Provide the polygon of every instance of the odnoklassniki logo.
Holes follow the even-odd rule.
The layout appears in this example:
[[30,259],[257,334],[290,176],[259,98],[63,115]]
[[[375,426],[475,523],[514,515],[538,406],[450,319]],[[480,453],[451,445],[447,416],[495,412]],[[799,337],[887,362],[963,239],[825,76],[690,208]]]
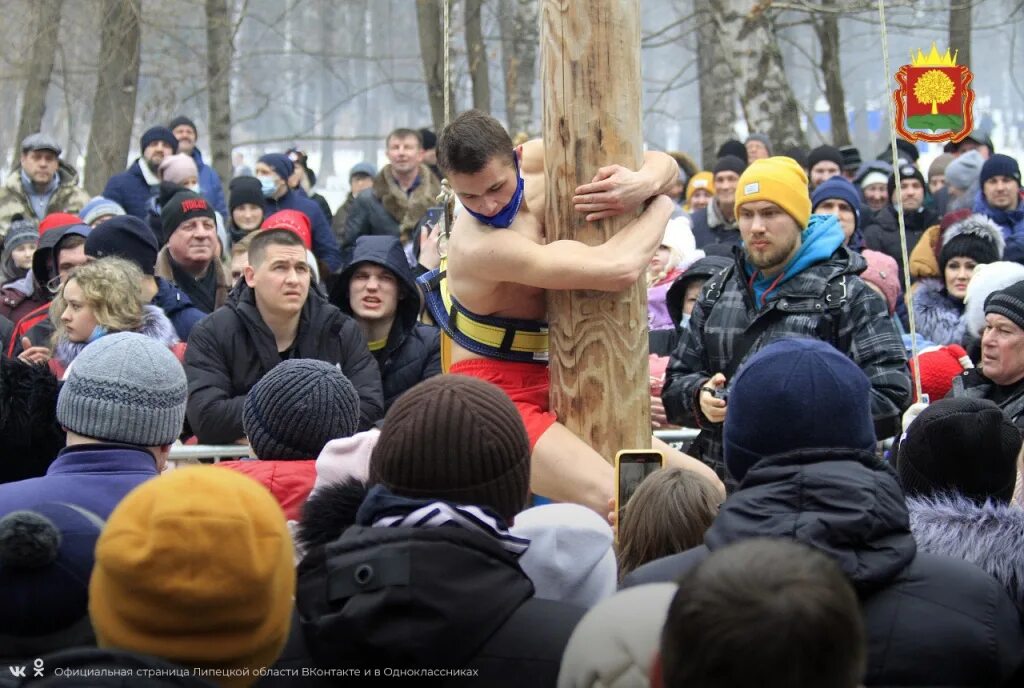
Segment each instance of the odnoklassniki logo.
[[910,142],[923,141],[939,143],[960,141],[967,137],[973,128],[973,113],[974,93],[970,86],[973,76],[968,67],[956,64],[956,52],[951,56],[948,48],[943,56],[939,54],[934,43],[927,57],[918,49],[916,57],[911,53],[911,64],[902,66],[895,76],[899,87],[893,94],[896,107],[896,131]]

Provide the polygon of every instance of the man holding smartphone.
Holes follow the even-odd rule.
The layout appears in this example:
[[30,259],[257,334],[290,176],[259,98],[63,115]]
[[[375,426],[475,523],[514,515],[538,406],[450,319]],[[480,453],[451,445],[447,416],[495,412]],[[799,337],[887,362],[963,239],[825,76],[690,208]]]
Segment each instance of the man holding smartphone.
[[[513,400],[523,418],[531,444],[531,491],[554,500],[580,503],[606,515],[615,495],[613,467],[599,454],[561,424],[549,408],[547,312],[546,292],[550,289],[590,289],[618,292],[638,280],[660,243],[674,204],[659,193],[678,177],[678,166],[668,155],[647,152],[642,169],[634,172],[616,164],[599,169],[592,183],[579,186],[573,201],[589,222],[631,211],[650,199],[646,211],[605,243],[595,247],[574,241],[547,242],[544,228],[545,190],[543,145],[533,140],[514,150],[510,136],[496,119],[473,109],[457,117],[440,135],[437,161],[464,208],[450,234],[445,266],[420,278],[431,314],[451,340],[450,372],[473,376],[499,386]],[[703,472],[707,467],[662,445],[672,462]]]
[[[702,429],[691,450],[726,479],[722,455],[721,429],[728,410],[728,383],[745,359],[771,342],[790,337],[816,338],[830,343],[856,363],[872,382],[872,406],[878,438],[893,436],[901,412],[909,404],[911,388],[904,348],[881,297],[857,276],[866,268],[863,257],[844,246],[845,236],[836,216],[812,215],[805,171],[791,158],[775,157],[756,161],[741,175],[736,192],[736,212],[743,244],[735,253],[735,262],[707,281],[691,316],[690,324],[670,360],[662,397],[669,422]],[[828,417],[821,422],[842,422]]]

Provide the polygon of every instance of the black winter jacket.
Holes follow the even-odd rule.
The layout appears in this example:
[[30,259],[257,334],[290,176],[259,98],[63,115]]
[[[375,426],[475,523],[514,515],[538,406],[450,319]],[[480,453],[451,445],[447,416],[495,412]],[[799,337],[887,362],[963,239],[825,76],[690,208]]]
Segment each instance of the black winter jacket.
[[869,452],[854,450],[803,450],[762,459],[749,470],[736,492],[728,498],[705,536],[705,545],[646,564],[629,575],[623,584],[629,586],[652,582],[673,581],[716,550],[750,537],[781,537],[795,539],[832,557],[851,581],[861,600],[868,640],[867,686],[1003,686],[1024,662],[1024,634],[1017,609],[1001,584],[976,566],[954,558],[919,553],[910,530],[908,510],[894,471]]
[[[690,451],[717,470],[721,478],[726,478],[722,461],[721,424],[711,424],[700,411],[698,394],[709,377],[728,368],[740,337],[764,318],[769,318],[744,356],[744,360],[772,342],[789,337],[810,337],[829,341],[863,370],[872,384],[872,411],[880,439],[892,435],[898,418],[909,402],[911,389],[904,347],[883,300],[856,276],[867,266],[862,256],[840,246],[827,260],[810,266],[779,285],[774,297],[758,311],[754,307],[754,298],[745,278],[742,251],[736,247],[734,265],[709,313],[709,291],[717,279],[708,282],[692,312],[690,322],[669,362],[662,397],[669,422],[703,430]],[[845,302],[837,312],[829,313],[824,303],[831,280],[845,280]]]
[[[864,247],[882,252],[892,257],[897,263],[900,269],[900,285],[904,284],[903,273],[904,269],[898,219],[897,214],[893,206],[889,204],[877,212],[873,220],[865,224],[863,232]],[[923,207],[917,211],[904,213],[904,222],[906,231],[908,256],[917,243],[928,228],[939,223],[940,217],[931,208]]]
[[65,434],[56,419],[56,405],[59,389],[57,381],[47,366],[26,364],[15,358],[0,356],[0,453],[0,483],[12,482],[44,475],[48,468],[65,444]]
[[742,239],[735,220],[731,224],[727,224],[720,216],[717,210],[717,200],[713,200],[707,207],[694,211],[691,216],[693,232],[697,248],[702,249],[708,246],[719,244],[730,246],[739,245]]
[[355,242],[351,261],[339,276],[332,290],[331,302],[348,315],[353,314],[349,299],[349,284],[358,264],[369,262],[386,268],[397,276],[400,287],[400,298],[395,319],[384,348],[374,353],[381,372],[385,412],[402,393],[424,380],[441,373],[440,346],[440,329],[417,322],[421,307],[421,296],[405,254],[397,237],[381,236],[361,236]]
[[[466,670],[465,677],[416,679],[416,685],[460,685],[499,688],[556,686],[562,653],[574,628],[585,611],[569,604],[535,598],[533,585],[510,554],[489,536],[457,528],[393,528],[352,526],[335,542],[310,552],[299,567],[296,602],[304,638],[315,666],[323,668],[393,668]],[[361,685],[349,679],[338,679],[334,685]]]
[[1024,381],[1016,383],[1005,390],[1000,390],[992,381],[985,377],[981,369],[975,368],[964,371],[952,380],[952,388],[947,397],[958,398],[987,399],[997,404],[1020,431],[1024,432]]
[[[229,294],[227,303],[208,316],[193,328],[185,355],[185,368],[189,383],[187,420],[200,442],[214,444],[231,443],[244,436],[242,414],[246,394],[253,385],[281,361],[274,336],[257,309],[253,290],[242,279]],[[381,382],[378,367],[356,322],[328,303],[317,287],[311,286],[301,317],[293,349],[293,357],[316,359],[337,365],[355,386],[361,402],[360,430],[369,429],[383,414]]]

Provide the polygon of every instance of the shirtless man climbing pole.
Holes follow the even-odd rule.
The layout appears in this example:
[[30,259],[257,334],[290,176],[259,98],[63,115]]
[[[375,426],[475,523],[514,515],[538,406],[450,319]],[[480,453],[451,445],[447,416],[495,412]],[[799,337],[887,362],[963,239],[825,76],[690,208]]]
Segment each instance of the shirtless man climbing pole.
[[[457,218],[448,243],[447,265],[422,277],[431,314],[452,340],[450,373],[470,375],[498,385],[513,399],[526,425],[532,453],[531,490],[553,500],[581,503],[604,515],[614,491],[612,466],[600,455],[561,424],[549,410],[547,354],[546,289],[587,289],[613,292],[626,289],[640,277],[660,243],[674,205],[667,197],[656,194],[679,176],[676,164],[668,155],[647,152],[642,169],[636,172],[617,165],[600,168],[592,183],[580,186],[573,200],[577,211],[586,213],[589,222],[627,212],[652,199],[644,213],[603,244],[594,246],[568,240],[546,243],[543,222],[545,203],[544,157],[541,141],[529,141],[517,150],[498,120],[473,109],[457,117],[441,134],[437,147],[438,162],[466,211]],[[719,484],[714,472],[702,463],[660,444],[671,463],[695,470]]]

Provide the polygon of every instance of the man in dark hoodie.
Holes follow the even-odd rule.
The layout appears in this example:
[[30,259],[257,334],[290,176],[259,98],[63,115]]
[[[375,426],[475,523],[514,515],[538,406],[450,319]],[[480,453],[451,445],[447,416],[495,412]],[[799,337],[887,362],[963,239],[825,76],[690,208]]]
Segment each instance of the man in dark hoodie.
[[648,563],[625,578],[626,585],[675,580],[713,553],[735,542],[756,537],[783,537],[797,540],[834,558],[860,597],[868,640],[867,686],[1003,686],[1024,662],[1024,635],[1016,607],[1000,583],[970,563],[919,552],[909,526],[904,494],[892,468],[875,455],[871,382],[851,359],[821,341],[793,337],[767,346],[747,362],[733,383],[725,426],[725,464],[738,489],[726,500],[700,547]]
[[384,409],[388,409],[398,396],[425,379],[441,373],[440,329],[417,322],[421,306],[420,293],[398,237],[386,236],[361,236],[355,243],[351,262],[339,276],[331,295],[331,302],[356,319],[380,368],[384,397]]
[[360,399],[360,430],[366,430],[384,414],[379,369],[355,320],[328,303],[318,287],[311,288],[311,271],[307,261],[305,246],[299,236],[288,229],[272,229],[259,232],[251,241],[244,276],[230,293],[227,303],[193,328],[184,360],[189,382],[188,422],[198,438],[203,443],[220,444],[240,441],[244,438],[243,411],[247,392],[279,362],[294,358],[316,359],[337,366],[356,388]]
[[560,602],[536,599],[533,584],[516,562],[530,543],[509,533],[508,526],[527,504],[530,477],[530,450],[525,428],[513,403],[497,387],[460,374],[432,378],[405,394],[390,409],[369,464],[370,492],[358,511],[355,524],[329,544],[312,548],[299,567],[296,601],[301,631],[315,666],[335,669],[449,671],[450,682],[497,688],[528,685],[543,688],[556,686],[561,656],[572,631],[585,610]]
[[95,259],[111,256],[122,257],[138,266],[144,276],[140,288],[143,301],[160,308],[171,322],[179,338],[186,342],[192,329],[206,314],[193,305],[188,295],[166,279],[155,276],[155,266],[159,249],[150,229],[144,222],[133,216],[127,215],[113,218],[93,229],[85,243],[86,256]]

